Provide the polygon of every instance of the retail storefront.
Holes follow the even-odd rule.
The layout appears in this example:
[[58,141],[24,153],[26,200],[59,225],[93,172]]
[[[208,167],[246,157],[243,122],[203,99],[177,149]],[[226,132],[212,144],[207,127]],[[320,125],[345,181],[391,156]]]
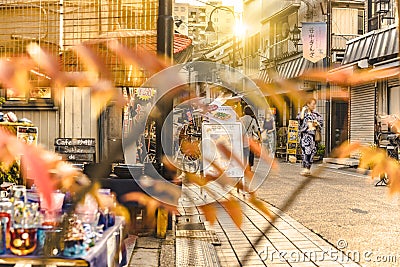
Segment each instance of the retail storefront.
[[336,69],[331,72],[341,71],[344,69],[351,70],[351,75],[355,78],[358,72],[369,72],[371,78],[370,81],[360,84],[350,86],[349,132],[349,138],[350,142],[359,142],[364,145],[371,145],[377,142],[377,137],[380,130],[378,123],[380,117],[392,114],[400,114],[400,84],[399,79],[393,76],[399,75],[395,68],[400,65],[398,55],[399,50],[398,43],[398,33],[395,24],[387,28],[373,31],[354,39],[348,41],[342,67]]

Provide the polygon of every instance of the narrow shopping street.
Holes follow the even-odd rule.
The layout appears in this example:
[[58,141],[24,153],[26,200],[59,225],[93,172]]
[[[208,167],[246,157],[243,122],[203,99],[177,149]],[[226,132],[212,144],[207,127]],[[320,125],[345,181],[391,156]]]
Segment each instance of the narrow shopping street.
[[[377,179],[373,180],[369,177],[349,170],[340,170],[325,168],[297,197],[293,204],[285,213],[336,246],[338,242],[347,242],[346,251],[355,251],[369,255],[371,260],[380,260],[373,257],[392,258],[389,256],[394,256],[398,259],[396,263],[387,263],[381,262],[377,263],[361,261],[366,266],[398,266],[400,259],[400,249],[398,242],[400,235],[400,228],[398,224],[400,220],[400,204],[398,196],[389,196],[387,186],[375,186]],[[279,208],[283,206],[288,197],[297,185],[307,178],[299,175],[300,165],[280,161],[278,170],[272,171],[258,192],[260,198]]]

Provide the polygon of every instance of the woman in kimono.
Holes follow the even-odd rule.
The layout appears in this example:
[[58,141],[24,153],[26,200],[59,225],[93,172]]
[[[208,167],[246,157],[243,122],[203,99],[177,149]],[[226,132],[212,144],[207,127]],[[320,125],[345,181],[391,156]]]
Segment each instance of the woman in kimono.
[[311,173],[310,169],[313,162],[313,158],[316,153],[317,149],[315,139],[315,135],[318,126],[322,128],[323,124],[322,116],[317,112],[315,111],[316,107],[316,99],[310,98],[297,116],[299,127],[300,143],[302,151],[302,168],[301,175],[310,175]]

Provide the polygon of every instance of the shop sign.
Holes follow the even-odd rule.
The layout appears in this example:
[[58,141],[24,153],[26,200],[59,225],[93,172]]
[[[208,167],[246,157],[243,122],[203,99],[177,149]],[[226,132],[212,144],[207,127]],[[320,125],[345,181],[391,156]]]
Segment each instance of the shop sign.
[[287,147],[287,155],[296,155],[297,151],[298,141],[298,128],[299,128],[297,120],[289,120],[288,130]]
[[18,126],[17,129],[17,139],[21,140],[25,143],[30,144],[37,145],[38,133],[38,127],[32,127]]
[[228,124],[236,122],[237,118],[236,117],[236,113],[231,106],[218,106],[216,109],[208,112],[207,115],[210,121],[210,122],[223,123],[221,124],[230,123]]
[[141,100],[147,101],[151,99],[155,94],[156,90],[153,88],[141,87],[137,87],[139,88],[135,88],[135,93],[136,97],[140,99]]
[[311,62],[315,63],[321,60],[326,57],[327,45],[327,26],[325,22],[302,22],[302,35],[303,53],[303,57]]
[[93,138],[56,138],[55,141],[55,145],[58,146],[95,146],[95,139]]
[[213,176],[218,175],[219,171],[212,165],[218,166],[224,170],[224,174],[228,177],[243,177],[244,171],[240,163],[233,158],[229,158],[217,148],[218,144],[223,144],[228,149],[239,159],[243,159],[243,151],[242,130],[240,121],[235,123],[225,124],[221,124],[203,123],[202,128],[202,154],[204,170],[204,174]]

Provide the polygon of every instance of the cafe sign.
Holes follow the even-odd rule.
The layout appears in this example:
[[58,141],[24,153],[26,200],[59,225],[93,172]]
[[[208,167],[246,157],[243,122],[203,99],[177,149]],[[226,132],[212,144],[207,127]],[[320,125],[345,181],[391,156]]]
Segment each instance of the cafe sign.
[[154,88],[140,87],[136,88],[135,89],[135,94],[138,99],[146,101],[149,100],[154,96],[156,91],[155,90]]
[[315,63],[321,60],[326,57],[327,53],[327,26],[325,22],[302,22],[302,35],[303,53],[303,57],[311,62]]

